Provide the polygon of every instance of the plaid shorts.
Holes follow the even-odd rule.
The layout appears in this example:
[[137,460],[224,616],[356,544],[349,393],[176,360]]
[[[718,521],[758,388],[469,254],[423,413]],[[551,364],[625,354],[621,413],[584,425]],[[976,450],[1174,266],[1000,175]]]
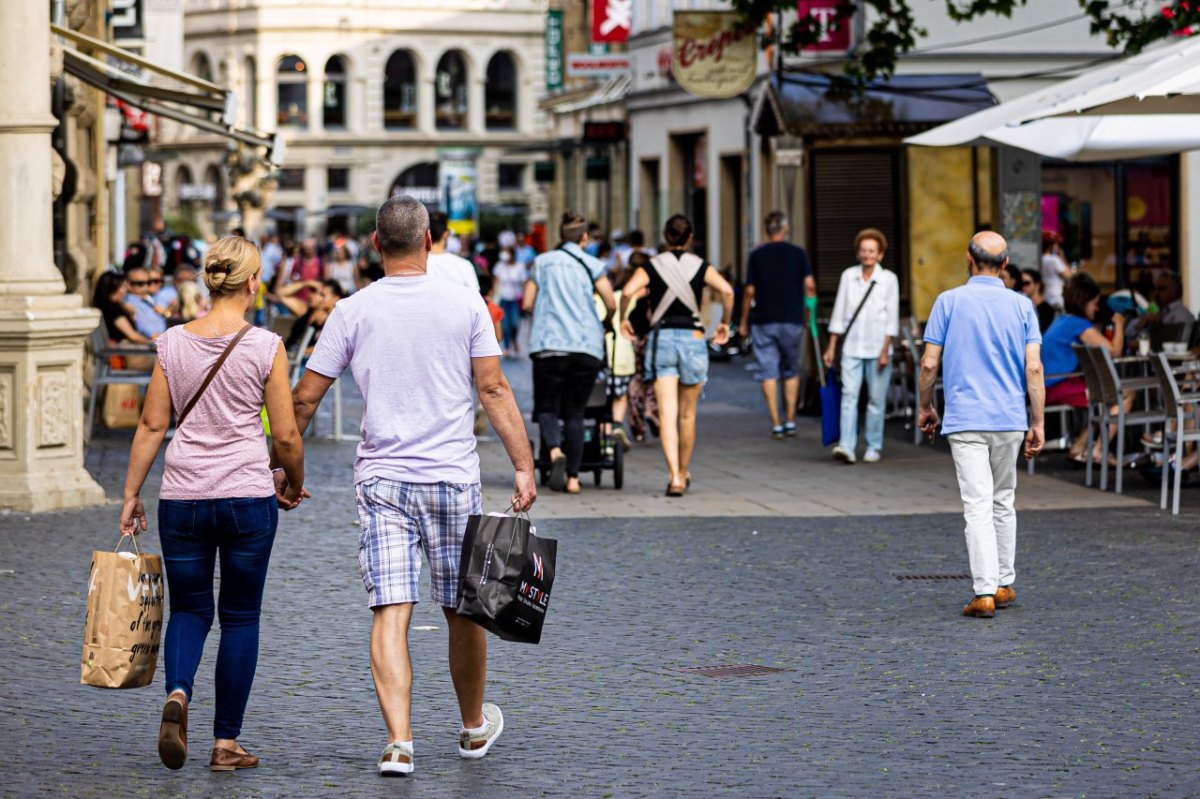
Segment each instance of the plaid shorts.
[[468,515],[482,513],[481,489],[479,483],[409,483],[375,477],[356,485],[357,506],[360,520],[359,555],[360,575],[369,597],[369,607],[417,602],[422,550],[430,565],[432,601],[444,607],[452,607],[456,604],[461,551]]

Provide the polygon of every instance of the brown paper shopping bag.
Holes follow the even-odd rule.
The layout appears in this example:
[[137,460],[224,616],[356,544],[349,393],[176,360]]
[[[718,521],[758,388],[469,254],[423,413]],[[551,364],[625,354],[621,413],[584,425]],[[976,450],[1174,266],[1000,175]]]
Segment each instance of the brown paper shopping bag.
[[102,420],[106,429],[129,429],[136,428],[140,420],[142,398],[138,386],[134,384],[119,383],[105,386],[105,395],[102,410]]
[[[164,583],[160,556],[140,553],[134,536],[123,537],[116,551],[97,551],[93,553],[89,576],[81,675],[81,683],[98,687],[113,688],[144,687],[153,681],[159,650],[163,620]],[[132,543],[133,551],[120,549],[126,539]]]

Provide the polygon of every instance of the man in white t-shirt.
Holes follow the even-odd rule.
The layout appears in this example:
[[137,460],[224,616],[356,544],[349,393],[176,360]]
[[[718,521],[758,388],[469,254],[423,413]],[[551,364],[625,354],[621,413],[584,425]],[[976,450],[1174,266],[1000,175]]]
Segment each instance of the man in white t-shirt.
[[432,239],[432,249],[428,256],[427,264],[428,274],[473,289],[477,294],[480,290],[478,277],[472,262],[447,251],[447,242],[450,236],[447,216],[444,212],[429,211],[429,229]]
[[[479,292],[428,275],[427,260],[432,244],[427,209],[413,198],[401,195],[389,199],[379,210],[373,244],[381,255],[385,277],[339,302],[327,320],[305,372],[294,391],[297,423],[306,429],[327,389],[349,368],[364,399],[364,415],[354,472],[360,526],[358,563],[373,615],[370,652],[372,673],[389,740],[377,765],[381,774],[409,774],[414,769],[410,719],[412,671],[407,638],[423,553],[430,564],[432,600],[442,606],[448,626],[450,670],[461,712],[458,752],[462,758],[482,758],[503,729],[503,717],[497,705],[483,702],[486,677],[487,645],[483,628],[455,612],[459,562],[468,515],[481,513],[480,472],[472,426],[475,390],[515,468],[515,484],[510,503],[518,510],[528,509],[536,499],[532,454],[520,411],[501,369],[493,323]],[[276,485],[286,482],[278,471]]]

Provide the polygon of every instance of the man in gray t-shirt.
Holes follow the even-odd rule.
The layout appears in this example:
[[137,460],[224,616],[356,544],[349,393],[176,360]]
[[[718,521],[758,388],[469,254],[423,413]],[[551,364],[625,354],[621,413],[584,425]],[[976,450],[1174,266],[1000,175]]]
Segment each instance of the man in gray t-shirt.
[[426,268],[431,242],[427,209],[412,198],[398,195],[380,207],[373,243],[381,254],[385,277],[339,303],[328,319],[305,372],[293,392],[298,425],[305,430],[327,389],[349,368],[365,400],[362,436],[354,471],[360,525],[359,566],[372,611],[371,667],[389,739],[377,766],[381,774],[408,774],[414,769],[410,720],[412,671],[407,636],[423,555],[429,561],[433,601],[442,606],[449,627],[450,669],[460,707],[462,724],[457,751],[463,758],[482,758],[503,729],[503,717],[497,705],[483,702],[487,652],[483,628],[455,612],[459,560],[468,516],[482,511],[473,422],[475,389],[515,468],[515,484],[510,503],[519,511],[528,509],[536,499],[533,460],[521,414],[499,364],[500,351],[486,306],[479,292],[427,275]]

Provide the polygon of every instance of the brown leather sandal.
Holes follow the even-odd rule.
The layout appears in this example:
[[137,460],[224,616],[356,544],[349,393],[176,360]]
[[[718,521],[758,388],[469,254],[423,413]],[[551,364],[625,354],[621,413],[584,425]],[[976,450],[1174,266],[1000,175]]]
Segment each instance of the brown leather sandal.
[[259,757],[250,754],[216,746],[212,751],[210,763],[210,770],[216,772],[234,771],[238,769],[253,768],[258,765]]
[[185,764],[187,753],[187,699],[181,700],[177,694],[172,693],[163,705],[158,742],[158,750],[162,763],[171,770],[178,770]]

